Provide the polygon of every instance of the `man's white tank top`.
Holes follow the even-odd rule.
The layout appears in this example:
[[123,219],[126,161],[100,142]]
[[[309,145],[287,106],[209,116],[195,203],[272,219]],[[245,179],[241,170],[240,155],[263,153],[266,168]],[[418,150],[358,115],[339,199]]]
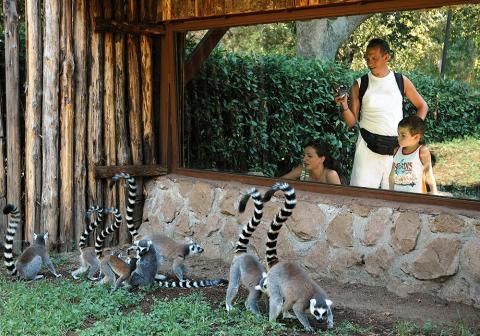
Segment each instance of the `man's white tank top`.
[[[360,114],[360,127],[379,135],[397,136],[397,130],[398,124],[403,117],[402,104],[402,96],[395,79],[394,72],[390,71],[388,75],[382,78],[376,77],[369,72],[368,75],[368,87],[362,100],[362,104]],[[360,88],[361,79],[358,77],[357,82]]]
[[420,151],[421,145],[413,152],[405,155],[402,148],[399,148],[393,158],[394,180],[394,191],[402,191],[420,193],[426,193],[426,186],[422,163],[420,159]]

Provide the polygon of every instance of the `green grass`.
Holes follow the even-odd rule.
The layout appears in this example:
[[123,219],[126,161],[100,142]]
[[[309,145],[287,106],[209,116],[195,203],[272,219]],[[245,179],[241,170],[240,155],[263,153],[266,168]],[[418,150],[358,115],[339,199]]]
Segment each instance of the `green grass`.
[[[226,313],[223,305],[217,307],[210,305],[199,290],[170,300],[159,297],[158,289],[153,287],[133,293],[129,293],[123,289],[110,293],[108,287],[88,282],[76,282],[63,278],[27,282],[23,281],[14,281],[0,273],[0,335],[110,335],[239,335],[253,336],[258,335],[301,335],[305,334],[298,321],[288,322],[288,327],[278,323],[271,323],[265,314],[258,317],[246,311],[239,302],[232,312]],[[420,328],[411,323],[397,323],[394,328],[394,334],[402,336],[419,335],[442,335],[475,336],[473,332],[463,324],[458,324],[454,329],[442,330],[429,323]],[[334,329],[328,332],[317,330],[315,334],[333,336],[360,335],[373,335],[377,334],[373,327],[363,327],[347,320],[337,321]],[[391,334],[393,327],[390,326],[387,334]]]
[[435,177],[440,190],[451,192],[454,197],[471,198],[480,199],[480,138],[469,137],[459,139],[455,139],[451,141],[439,143],[432,143],[427,145],[431,152],[435,153],[436,161],[434,168]]
[[418,327],[416,324],[409,322],[400,322],[395,324],[395,335],[400,336],[432,336],[436,335],[443,336],[450,336],[454,335],[459,336],[478,336],[479,334],[473,331],[460,321],[454,327],[448,328],[440,328],[436,326],[430,322],[426,322],[422,327]]

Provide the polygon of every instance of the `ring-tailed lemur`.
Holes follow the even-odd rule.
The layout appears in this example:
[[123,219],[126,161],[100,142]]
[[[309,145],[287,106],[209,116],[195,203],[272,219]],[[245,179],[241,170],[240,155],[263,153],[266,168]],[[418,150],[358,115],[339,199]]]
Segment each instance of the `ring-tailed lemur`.
[[122,222],[122,216],[120,212],[117,208],[113,207],[109,208],[105,208],[103,213],[107,214],[111,213],[114,217],[114,222],[109,226],[103,230],[102,229],[101,233],[96,236],[95,245],[95,251],[98,257],[100,258],[102,253],[104,242],[107,236],[108,236],[119,229]]
[[38,274],[43,264],[45,264],[51,273],[56,277],[62,276],[56,270],[49,256],[48,249],[48,232],[37,234],[34,233],[34,241],[31,247],[28,247],[17,259],[15,263],[13,259],[13,244],[14,236],[20,220],[20,215],[16,206],[8,203],[3,210],[4,214],[10,215],[5,242],[4,259],[5,257],[5,265],[12,276],[17,276],[23,279],[28,280],[40,279],[44,276]]
[[121,258],[118,253],[113,253],[102,258],[100,265],[101,273],[103,276],[101,283],[109,283],[112,287],[112,291],[115,291],[124,281],[128,280],[132,273],[136,268],[137,261],[137,257],[130,258],[126,261]]
[[[185,280],[185,267],[184,262],[187,257],[202,253],[205,250],[191,238],[186,238],[186,243],[180,243],[167,236],[160,234],[155,234],[153,235],[146,235],[141,239],[146,239],[152,241],[157,255],[157,274],[160,270],[162,263],[166,261],[171,263],[173,272],[180,281]],[[158,273],[157,279],[165,279],[164,275]]]
[[137,251],[137,257],[136,268],[132,272],[128,280],[130,288],[135,288],[141,286],[145,286],[151,284],[155,282],[155,276],[157,272],[157,255],[152,241],[144,239],[135,242],[133,246],[128,249]]
[[[118,230],[122,221],[122,217],[121,214],[117,208],[109,208],[103,209],[99,207],[91,207],[86,214],[86,221],[91,222],[91,216],[93,213],[97,213],[97,215],[94,222],[89,224],[82,235],[79,243],[80,253],[80,259],[81,263],[80,268],[71,273],[74,279],[78,279],[80,275],[90,269],[88,276],[88,279],[93,280],[99,280],[94,276],[100,268],[100,265],[104,242],[107,236]],[[96,236],[95,243],[95,247],[89,247],[85,248],[85,242],[89,233],[93,231],[103,220],[103,215],[110,213],[114,215],[114,223],[104,229]]]
[[[89,234],[94,231],[101,222],[103,222],[103,208],[97,206],[93,206],[88,209],[85,216],[86,227],[80,238],[78,246],[80,251],[80,267],[77,269],[71,272],[71,274],[74,279],[78,279],[80,275],[84,273],[88,270],[89,272],[87,278],[92,281],[99,280],[95,275],[99,269],[100,265],[99,260],[97,256],[95,247],[85,247]],[[92,214],[96,214],[95,220],[92,222],[91,218]]]
[[126,215],[125,217],[128,229],[133,241],[137,240],[138,232],[136,228],[135,229],[133,214],[134,216],[134,209],[136,201],[137,191],[137,185],[135,179],[127,173],[118,173],[112,177],[112,181],[109,186],[112,187],[120,178],[126,179],[127,184],[128,188],[128,195],[126,207]]
[[260,314],[257,302],[262,292],[255,288],[262,278],[262,274],[265,272],[265,268],[260,262],[257,256],[247,252],[247,246],[252,235],[261,221],[263,214],[263,205],[262,196],[256,188],[252,188],[243,196],[239,204],[239,212],[243,213],[250,196],[253,200],[254,204],[254,209],[253,216],[243,228],[236,245],[235,252],[230,269],[229,283],[226,294],[226,310],[229,311],[233,308],[232,303],[238,291],[240,281],[248,289],[249,293],[247,300],[245,302],[245,307],[256,314]]
[[326,315],[328,328],[333,328],[333,316],[331,308],[332,302],[328,299],[326,294],[322,288],[295,262],[279,262],[277,255],[276,245],[279,232],[283,224],[291,215],[296,203],[296,198],[294,189],[286,183],[277,183],[265,194],[264,202],[268,202],[275,192],[279,190],[283,191],[286,199],[284,204],[271,223],[266,244],[266,250],[268,273],[266,273],[257,288],[267,292],[269,296],[269,320],[274,322],[282,311],[285,318],[292,316],[288,311],[292,308],[297,318],[302,324],[306,330],[311,331],[313,330],[304,311],[308,310],[317,320],[323,320]]

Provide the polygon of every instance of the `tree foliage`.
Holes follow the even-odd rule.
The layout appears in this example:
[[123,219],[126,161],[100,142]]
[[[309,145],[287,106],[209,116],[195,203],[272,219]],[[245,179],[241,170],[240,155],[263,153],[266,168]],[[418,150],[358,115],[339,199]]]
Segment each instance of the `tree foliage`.
[[[352,69],[358,70],[364,68],[363,54],[369,39],[376,37],[381,37],[388,41],[393,52],[392,68],[403,71],[414,71],[432,76],[438,76],[446,26],[448,7],[438,9],[377,14],[368,19],[355,31],[347,42],[340,48],[338,60],[351,65]],[[480,77],[480,18],[480,5],[466,5],[453,7],[452,28],[449,42],[448,55],[446,67],[446,78],[464,81],[472,85],[479,85]]]

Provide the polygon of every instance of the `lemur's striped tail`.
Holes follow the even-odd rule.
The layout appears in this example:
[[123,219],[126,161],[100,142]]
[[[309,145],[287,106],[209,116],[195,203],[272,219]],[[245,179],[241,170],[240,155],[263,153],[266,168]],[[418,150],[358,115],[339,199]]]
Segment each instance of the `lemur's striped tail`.
[[127,173],[118,173],[112,177],[112,181],[109,186],[112,187],[120,178],[126,179],[128,188],[128,197],[126,207],[126,217],[125,217],[127,225],[129,232],[132,237],[132,241],[136,240],[137,236],[138,236],[138,232],[134,225],[134,219],[133,217],[134,213],[134,209],[136,201],[137,191],[137,185],[135,179]]
[[268,268],[273,267],[278,261],[277,251],[276,249],[278,234],[284,222],[291,216],[296,204],[296,198],[295,191],[289,184],[282,182],[278,182],[269,189],[265,194],[263,201],[268,202],[276,191],[281,190],[285,196],[285,201],[282,208],[277,213],[270,225],[267,237],[266,248],[266,256]]
[[239,212],[242,213],[244,212],[248,201],[251,196],[254,202],[254,212],[252,217],[249,221],[243,228],[241,232],[235,249],[235,253],[245,253],[247,250],[247,246],[249,242],[249,239],[252,235],[260,222],[263,215],[263,203],[261,195],[256,188],[251,188],[242,198],[239,204]]
[[224,285],[228,284],[228,281],[224,279],[197,280],[191,280],[169,281],[160,281],[156,279],[157,284],[162,288],[177,288],[175,287],[184,288],[199,288],[217,286]]
[[101,256],[103,248],[104,242],[107,236],[111,234],[115,231],[118,230],[121,224],[122,220],[122,216],[120,212],[117,208],[111,207],[113,208],[108,208],[104,209],[105,214],[109,214],[110,213],[114,215],[114,223],[113,223],[109,226],[101,231],[96,237],[95,246],[95,251],[97,255],[97,256]]
[[[85,248],[88,237],[90,233],[94,231],[99,224],[99,223],[103,222],[103,208],[102,208],[98,206],[91,206],[87,211],[85,215],[85,222],[87,225],[79,240],[79,242],[78,246],[81,250]],[[93,213],[97,213],[94,221],[92,223],[91,218],[91,217]]]
[[6,215],[10,214],[5,240],[4,259],[5,259],[4,263],[6,267],[12,276],[18,275],[13,258],[13,244],[15,233],[20,221],[20,216],[18,208],[12,204],[8,204],[4,207],[3,211]]

